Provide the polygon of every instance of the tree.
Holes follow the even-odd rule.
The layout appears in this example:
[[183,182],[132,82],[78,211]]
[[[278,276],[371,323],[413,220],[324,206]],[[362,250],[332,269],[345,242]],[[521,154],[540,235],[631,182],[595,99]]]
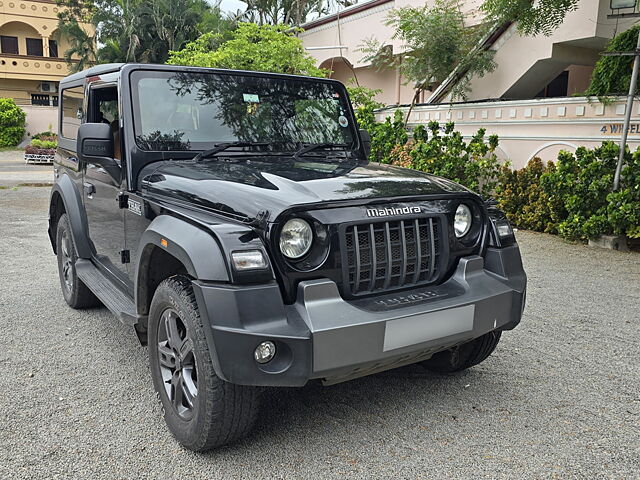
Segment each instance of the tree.
[[[627,95],[630,86],[632,67],[634,56],[602,56],[596,63],[592,76],[590,84],[585,94],[589,96],[596,96],[600,98],[617,95]],[[640,26],[635,26],[619,34],[610,41],[605,49],[606,52],[630,52],[635,50],[638,36],[640,33]]]
[[171,52],[167,63],[175,65],[185,65],[294,74],[321,77],[326,76],[326,71],[315,66],[315,60],[305,52],[301,40],[294,35],[300,31],[284,25],[258,25],[251,23],[240,23],[235,31],[230,33],[228,40],[221,39],[220,34],[205,34],[193,42],[188,43],[183,50]]
[[96,6],[92,0],[58,0],[58,5],[64,7],[58,15],[59,20],[58,27],[59,34],[68,40],[70,45],[68,49],[62,53],[69,66],[71,72],[80,71],[92,65],[96,62],[97,54],[95,29],[92,25],[92,19],[97,10]]
[[394,55],[387,46],[383,46],[376,40],[367,40],[362,48],[367,60],[379,68],[399,67],[402,74],[408,81],[415,84],[416,93],[412,103],[415,103],[421,91],[434,88],[448,78],[452,73],[457,72],[458,79],[450,93],[452,97],[465,99],[468,92],[468,83],[472,76],[481,76],[494,70],[496,66],[493,60],[493,52],[478,47],[480,40],[486,31],[480,27],[465,27],[464,17],[456,0],[436,0],[434,7],[405,7],[391,11],[387,23],[395,28],[394,38],[402,39],[405,51],[400,55]]
[[[65,56],[74,70],[81,70],[91,63],[120,62],[133,62],[164,63],[168,58],[170,51],[180,49],[206,31],[221,33],[233,27],[234,21],[223,16],[218,5],[211,5],[204,0],[58,0],[58,4],[64,7],[59,15],[61,29],[72,44],[72,48],[65,52]],[[96,35],[89,34],[86,25],[92,25]],[[72,62],[72,58],[80,58],[78,63]]]
[[539,0],[535,1],[527,0],[485,0],[481,8],[487,16],[487,19],[497,24],[502,24],[510,22],[517,22],[518,31],[524,35],[549,35],[563,23],[566,14],[578,8],[580,0]]
[[304,23],[309,15],[313,13],[320,15],[326,14],[330,12],[331,5],[323,0],[247,0],[247,8],[244,15],[245,19],[260,25],[269,24],[285,24],[295,26],[299,26]]

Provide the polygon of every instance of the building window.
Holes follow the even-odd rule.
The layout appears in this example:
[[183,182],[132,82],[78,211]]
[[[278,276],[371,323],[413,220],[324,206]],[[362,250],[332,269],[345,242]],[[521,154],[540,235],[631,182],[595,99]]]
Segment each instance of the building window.
[[560,97],[567,96],[568,92],[568,82],[569,72],[565,70],[548,84],[547,86],[536,95],[536,98],[545,98]]
[[27,55],[32,56],[43,56],[43,46],[42,39],[26,38]]
[[50,101],[50,96],[46,94],[31,94],[31,103],[32,105],[43,106],[48,106],[51,104]]
[[83,115],[84,87],[80,86],[63,90],[61,94],[62,110],[61,132],[63,137],[75,140],[77,136],[77,131],[82,121]]
[[58,58],[58,46],[56,41],[54,40],[49,40],[49,56],[53,58]]
[[18,47],[18,37],[8,36],[0,36],[0,47],[1,53],[8,54],[19,54]]

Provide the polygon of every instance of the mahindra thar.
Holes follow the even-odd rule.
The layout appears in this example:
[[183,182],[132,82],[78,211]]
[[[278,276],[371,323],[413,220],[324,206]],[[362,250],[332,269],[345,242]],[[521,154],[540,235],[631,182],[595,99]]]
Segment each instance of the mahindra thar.
[[206,450],[246,436],[257,416],[259,393],[265,387],[299,387],[314,379],[328,385],[417,362],[435,372],[455,372],[480,363],[493,352],[503,331],[513,329],[520,321],[525,301],[526,279],[513,230],[503,214],[479,196],[452,181],[408,169],[368,162],[370,136],[358,126],[344,86],[335,80],[276,74],[161,65],[107,64],[68,76],[59,85],[59,142],[54,165],[55,182],[50,197],[48,232],[57,260],[63,297],[73,309],[104,305],[135,331],[141,343],[149,346],[150,373],[170,431],[187,449]]

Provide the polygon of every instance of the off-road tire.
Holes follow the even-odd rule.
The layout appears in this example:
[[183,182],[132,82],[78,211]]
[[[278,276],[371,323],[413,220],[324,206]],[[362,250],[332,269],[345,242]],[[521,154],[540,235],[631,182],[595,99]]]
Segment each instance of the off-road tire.
[[421,362],[424,367],[431,371],[439,373],[452,373],[464,370],[480,363],[490,356],[495,349],[500,339],[501,335],[501,331],[493,331],[471,341],[455,347],[435,354],[429,359]]
[[78,278],[75,265],[78,256],[69,221],[67,215],[63,214],[58,221],[56,235],[56,246],[58,270],[63,296],[68,305],[75,309],[80,309],[99,306],[101,302],[82,281]]
[[[203,321],[199,314],[190,280],[182,276],[175,276],[161,282],[154,293],[149,314],[148,342],[151,373],[155,389],[162,406],[165,420],[172,434],[186,448],[196,451],[204,451],[228,444],[247,435],[255,423],[259,406],[258,397],[259,390],[255,387],[236,385],[221,380],[215,373],[211,359],[209,346],[204,332]],[[174,387],[169,386],[169,394],[166,385],[172,385],[163,378],[163,370],[167,375],[167,358],[165,354],[161,368],[159,342],[163,344],[165,349],[169,349],[169,336],[164,343],[161,338],[164,334],[160,329],[165,327],[165,315],[173,315],[174,311],[177,315],[180,324],[182,344],[192,352],[191,365],[195,364],[197,393],[192,399],[193,406],[188,412],[188,418],[184,418],[186,414],[180,414],[170,397],[176,395]],[[174,360],[174,364],[184,365],[182,358],[179,362]]]

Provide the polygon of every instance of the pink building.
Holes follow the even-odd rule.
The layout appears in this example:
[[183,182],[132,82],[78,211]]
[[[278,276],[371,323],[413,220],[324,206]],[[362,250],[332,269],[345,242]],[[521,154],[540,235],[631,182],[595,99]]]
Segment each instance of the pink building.
[[[518,34],[515,24],[495,31],[488,40],[489,48],[495,51],[496,71],[471,81],[470,101],[464,104],[450,103],[449,92],[453,79],[422,95],[421,104],[411,113],[410,124],[426,123],[431,120],[454,121],[461,132],[470,137],[480,126],[500,136],[502,155],[521,167],[532,157],[539,156],[545,160],[554,158],[561,149],[573,150],[579,145],[596,145],[605,139],[618,140],[625,106],[622,100],[606,106],[575,95],[585,90],[589,83],[593,67],[608,40],[634,23],[633,19],[608,20],[609,0],[581,0],[579,9],[568,14],[564,22],[551,36],[523,37]],[[393,107],[379,113],[381,118],[410,103],[415,91],[395,70],[379,71],[363,61],[364,54],[359,50],[365,39],[373,37],[397,54],[402,53],[403,45],[393,37],[393,29],[384,23],[391,9],[425,4],[415,0],[371,0],[303,25],[305,31],[300,36],[307,50],[317,61],[319,65],[332,71],[332,77],[347,83],[353,77],[362,85],[383,90],[377,100]],[[467,0],[461,4],[468,24],[473,25],[482,20],[481,0]],[[635,147],[640,145],[640,128],[633,127],[628,141]],[[639,113],[637,105],[632,118],[637,120]]]

